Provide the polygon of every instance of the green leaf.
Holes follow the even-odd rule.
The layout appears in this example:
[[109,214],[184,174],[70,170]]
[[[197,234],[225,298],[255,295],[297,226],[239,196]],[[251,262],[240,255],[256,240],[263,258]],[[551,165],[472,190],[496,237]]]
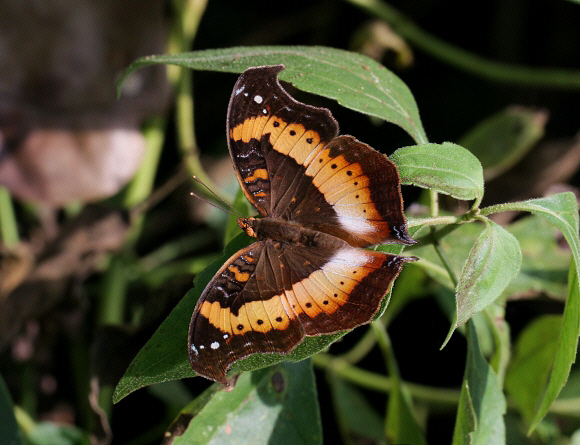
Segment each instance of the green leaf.
[[462,270],[457,289],[457,311],[455,327],[462,325],[472,316],[486,307],[498,298],[509,283],[518,274],[522,258],[518,240],[505,229],[492,221],[485,219],[486,226],[473,246]]
[[80,428],[68,425],[59,425],[49,422],[42,422],[37,424],[31,433],[27,437],[27,443],[30,445],[90,445],[90,438],[88,433],[80,429]]
[[0,444],[16,445],[24,443],[14,414],[14,407],[12,399],[4,380],[0,374]]
[[467,134],[460,139],[459,144],[470,150],[480,161],[483,167],[485,180],[490,180],[502,174],[516,164],[538,141],[543,136],[545,125],[547,121],[547,113],[522,107],[510,107],[482,121]]
[[477,421],[475,410],[471,397],[467,380],[464,380],[462,384],[455,425],[452,445],[472,445],[471,434],[476,429]]
[[342,379],[331,373],[328,379],[332,395],[332,399],[337,420],[343,440],[347,444],[354,444],[362,442],[377,444],[386,444],[382,418],[357,388],[349,384]]
[[171,64],[198,70],[204,70],[240,73],[253,66],[283,64],[287,67],[278,75],[281,80],[292,83],[296,88],[336,100],[342,105],[353,110],[391,122],[401,127],[418,142],[426,142],[426,138],[415,101],[409,89],[398,77],[374,60],[363,55],[334,48],[310,46],[254,46],[207,50],[171,55],[148,56],[139,59],[128,67],[119,82],[119,87],[127,76],[134,70],[144,66],[156,64]]
[[480,161],[470,152],[461,146],[448,142],[441,144],[430,144],[402,147],[393,153],[390,158],[398,167],[402,183],[414,185],[435,190],[461,200],[468,200],[475,199],[479,201],[483,198],[483,172]]
[[535,416],[531,423],[530,432],[533,431],[546,414],[550,406],[566,382],[572,364],[575,360],[580,332],[580,290],[578,276],[580,269],[580,241],[578,237],[579,227],[578,206],[575,195],[569,191],[543,198],[494,206],[482,210],[481,214],[488,214],[500,211],[528,211],[547,220],[562,232],[572,252],[573,262],[570,267],[568,282],[568,294],[564,311],[562,325],[554,362],[547,385]]
[[580,330],[580,298],[578,273],[571,263],[569,278],[569,293],[563,316],[563,321],[557,346],[555,355],[548,382],[544,389],[536,414],[530,425],[529,433],[532,432],[547,413],[550,406],[557,397],[567,380],[570,372],[571,367],[575,360],[578,343],[578,337]]
[[387,409],[386,432],[390,443],[398,444],[425,445],[428,444],[423,436],[422,430],[414,414],[412,399],[401,381],[400,376],[392,376],[393,384],[393,388],[389,396]]
[[271,368],[244,374],[238,380],[233,390],[229,391],[211,389],[211,394],[203,396],[203,401],[195,406],[194,415],[182,436],[175,436],[174,445],[231,444],[235,440],[236,444],[253,444],[308,445],[322,444],[321,424],[314,378],[311,364],[309,360],[298,363],[286,363],[277,365]]
[[480,350],[475,329],[472,322],[468,321],[467,326],[467,332],[468,350],[465,375],[458,407],[457,418],[452,445],[486,445],[490,444],[499,445],[506,443],[504,422],[503,418],[506,408],[506,402],[498,379],[492,368],[485,360]]
[[553,298],[565,300],[567,293],[568,270],[571,258],[570,250],[562,246],[557,242],[561,232],[546,220],[534,215],[529,215],[513,223],[508,227],[508,231],[516,237],[521,247],[523,257],[520,272],[510,283],[503,294],[503,298],[533,296],[543,293]]
[[[477,223],[467,223],[457,226],[453,226],[454,230],[442,237],[438,237],[440,248],[444,251],[452,270],[458,276],[470,251],[481,232],[481,225]],[[440,284],[451,290],[455,291],[455,287],[439,256],[431,244],[432,240],[431,236],[426,230],[421,233],[427,233],[420,243],[408,248],[408,253],[419,257],[420,261],[413,263],[413,267],[418,267],[422,269],[432,278]]]
[[189,291],[168,316],[146,344],[139,352],[132,362],[116,387],[113,397],[115,404],[130,393],[138,389],[151,384],[194,376],[196,374],[191,370],[187,353],[187,338],[189,322],[197,300],[207,284],[228,258],[240,249],[248,245],[251,240],[247,235],[241,234],[226,246],[223,256],[215,261],[203,271],[195,277],[193,289]]
[[521,333],[516,343],[513,356],[507,371],[505,385],[508,393],[520,412],[525,422],[529,425],[535,416],[537,408],[545,390],[550,371],[553,365],[558,344],[562,321],[562,317],[558,315],[546,315],[538,318],[529,324]]

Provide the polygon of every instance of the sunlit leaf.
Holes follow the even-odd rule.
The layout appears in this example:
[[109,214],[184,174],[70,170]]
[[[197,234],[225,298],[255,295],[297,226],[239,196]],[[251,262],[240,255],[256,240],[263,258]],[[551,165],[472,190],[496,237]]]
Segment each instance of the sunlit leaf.
[[398,167],[402,183],[432,189],[462,200],[481,199],[483,195],[483,171],[479,160],[468,150],[456,144],[446,142],[442,144],[428,144],[404,147],[399,149],[389,157]]
[[253,66],[284,64],[287,68],[279,74],[279,78],[302,90],[336,100],[342,105],[353,110],[391,122],[401,127],[419,143],[427,140],[423,130],[415,101],[409,89],[398,77],[374,60],[363,55],[334,48],[309,46],[254,46],[207,50],[171,55],[150,56],[139,59],[130,65],[119,82],[119,86],[128,74],[141,67],[156,64],[170,64],[197,70],[203,70],[240,73]]

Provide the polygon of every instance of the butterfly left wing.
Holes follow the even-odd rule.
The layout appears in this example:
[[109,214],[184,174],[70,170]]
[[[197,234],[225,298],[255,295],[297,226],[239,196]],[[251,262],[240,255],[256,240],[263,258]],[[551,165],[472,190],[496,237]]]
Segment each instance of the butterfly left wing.
[[285,301],[280,296],[283,291],[268,260],[267,249],[264,242],[259,241],[235,253],[220,269],[208,284],[197,303],[190,323],[188,339],[188,349],[191,366],[196,373],[212,380],[228,385],[225,374],[233,362],[254,353],[268,353],[289,351],[304,335],[302,328],[291,309],[285,306]]
[[338,134],[338,125],[329,110],[300,103],[287,94],[278,81],[277,74],[283,69],[283,65],[248,68],[238,79],[234,87],[229,103],[227,119],[228,145],[238,180],[246,197],[262,216],[269,216],[281,197],[294,181],[298,172],[295,159],[287,154],[288,149],[293,149],[293,155],[304,159],[320,150]]
[[337,238],[321,233],[316,236],[316,247],[304,247],[267,240],[257,242],[233,255],[214,277],[200,297],[191,321],[189,333],[189,355],[192,368],[200,375],[227,385],[226,372],[234,362],[255,353],[288,353],[306,336],[314,336],[348,330],[371,321],[379,308],[383,297],[400,271],[404,262],[415,259],[354,248]]

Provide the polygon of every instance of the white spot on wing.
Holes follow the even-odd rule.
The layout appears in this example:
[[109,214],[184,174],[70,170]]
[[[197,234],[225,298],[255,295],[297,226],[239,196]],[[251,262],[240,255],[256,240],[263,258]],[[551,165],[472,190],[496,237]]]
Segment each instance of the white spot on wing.
[[223,337],[225,339],[226,339],[230,336],[228,334],[224,334]]
[[215,342],[211,343],[210,347],[213,349],[215,349],[219,348],[220,345],[219,344],[216,340]]
[[[235,95],[237,95],[243,91],[245,87],[243,84],[239,89],[235,90]],[[247,93],[244,94],[247,96]]]
[[258,95],[254,96],[254,101],[259,104],[262,103],[263,99],[262,97],[263,96]]
[[343,228],[351,232],[362,235],[365,234],[372,234],[377,230],[364,218],[350,216],[344,212],[341,212],[337,205],[335,209],[337,212],[340,224]]
[[359,249],[341,249],[334,254],[332,258],[328,261],[327,265],[330,265],[334,263],[347,264],[357,266],[362,266],[368,262],[368,256],[363,251],[359,251]]
[[191,350],[196,354],[194,355],[199,355],[199,352],[195,346],[195,345],[192,344],[191,346]]

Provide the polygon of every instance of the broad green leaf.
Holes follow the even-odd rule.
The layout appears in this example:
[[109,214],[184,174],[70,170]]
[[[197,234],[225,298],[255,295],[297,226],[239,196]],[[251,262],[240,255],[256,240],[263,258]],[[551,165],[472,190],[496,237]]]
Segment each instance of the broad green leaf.
[[482,210],[481,214],[488,214],[503,211],[525,211],[530,212],[547,220],[562,232],[571,250],[573,261],[570,267],[568,282],[568,294],[563,316],[563,321],[553,366],[548,383],[535,416],[530,427],[530,433],[535,428],[544,416],[566,382],[572,364],[575,360],[580,332],[580,291],[578,277],[580,269],[580,241],[578,237],[579,227],[578,206],[575,195],[569,191],[543,198],[494,206]]
[[520,335],[515,345],[512,360],[507,371],[505,385],[510,398],[517,406],[525,422],[529,425],[533,419],[544,392],[555,357],[562,323],[562,317],[558,315],[546,315],[538,318],[528,325]]
[[238,444],[257,445],[261,444],[300,445],[322,444],[321,424],[314,378],[311,364],[308,360],[297,363],[283,363],[270,368],[243,374],[238,380],[233,390],[229,391],[220,390],[204,396],[202,403],[198,403],[187,428],[183,435],[175,437],[173,445]]
[[543,293],[551,297],[563,300],[567,294],[567,288],[568,270],[571,258],[570,250],[562,246],[557,242],[561,232],[546,220],[534,215],[529,215],[507,226],[508,231],[516,237],[522,250],[522,265],[519,274],[510,283],[503,294],[504,298],[531,296]]
[[521,251],[517,239],[505,229],[493,222],[485,219],[486,226],[473,246],[465,263],[460,277],[457,289],[457,311],[455,327],[462,325],[473,315],[479,312],[498,298],[509,283],[518,274],[521,263]]
[[2,376],[0,374],[0,443],[10,445],[18,445],[23,443],[22,437],[14,414],[14,405],[10,394]]
[[240,249],[248,245],[251,239],[242,233],[226,246],[223,256],[215,261],[195,277],[194,286],[177,305],[164,321],[146,344],[139,352],[128,368],[115,389],[113,399],[115,403],[130,393],[138,389],[151,384],[194,376],[194,372],[190,368],[187,352],[187,338],[189,322],[197,300],[199,296],[213,276],[230,256]]
[[485,180],[490,180],[502,174],[516,164],[538,141],[543,136],[547,117],[547,112],[518,107],[510,107],[482,121],[467,134],[460,139],[459,144],[468,149],[479,159],[483,167]]
[[503,418],[506,408],[506,402],[498,379],[492,368],[485,360],[481,353],[473,323],[467,321],[467,332],[468,350],[465,375],[458,407],[457,418],[452,445],[486,445],[490,444],[501,445],[506,443],[504,422]]
[[401,127],[417,142],[426,142],[426,138],[415,101],[409,89],[398,77],[374,60],[363,55],[334,48],[310,46],[256,46],[206,50],[172,55],[163,55],[143,57],[134,62],[124,73],[118,85],[134,70],[144,66],[155,64],[170,64],[197,70],[203,70],[240,73],[253,66],[284,64],[287,68],[280,73],[279,78],[302,90],[336,100],[342,105],[353,110],[391,122]]
[[383,422],[382,416],[378,413],[357,388],[349,384],[334,374],[330,374],[328,379],[330,386],[334,408],[338,425],[340,429],[343,440],[345,444],[353,445],[362,441],[377,444],[386,444]]
[[[438,238],[440,248],[444,251],[451,268],[457,277],[458,276],[472,247],[482,230],[482,224],[478,223],[466,223],[458,226],[451,232],[442,237]],[[448,289],[455,290],[455,286],[449,277],[449,275],[433,246],[431,236],[427,230],[420,231],[421,236],[416,236],[415,239],[420,239],[419,243],[405,250],[405,254],[415,255],[421,259],[413,265],[422,269],[433,279]]]
[[461,200],[468,200],[475,199],[479,201],[483,198],[483,172],[480,162],[471,152],[460,146],[449,142],[441,144],[430,144],[402,147],[393,153],[390,158],[398,167],[402,183],[414,185],[435,190]]

